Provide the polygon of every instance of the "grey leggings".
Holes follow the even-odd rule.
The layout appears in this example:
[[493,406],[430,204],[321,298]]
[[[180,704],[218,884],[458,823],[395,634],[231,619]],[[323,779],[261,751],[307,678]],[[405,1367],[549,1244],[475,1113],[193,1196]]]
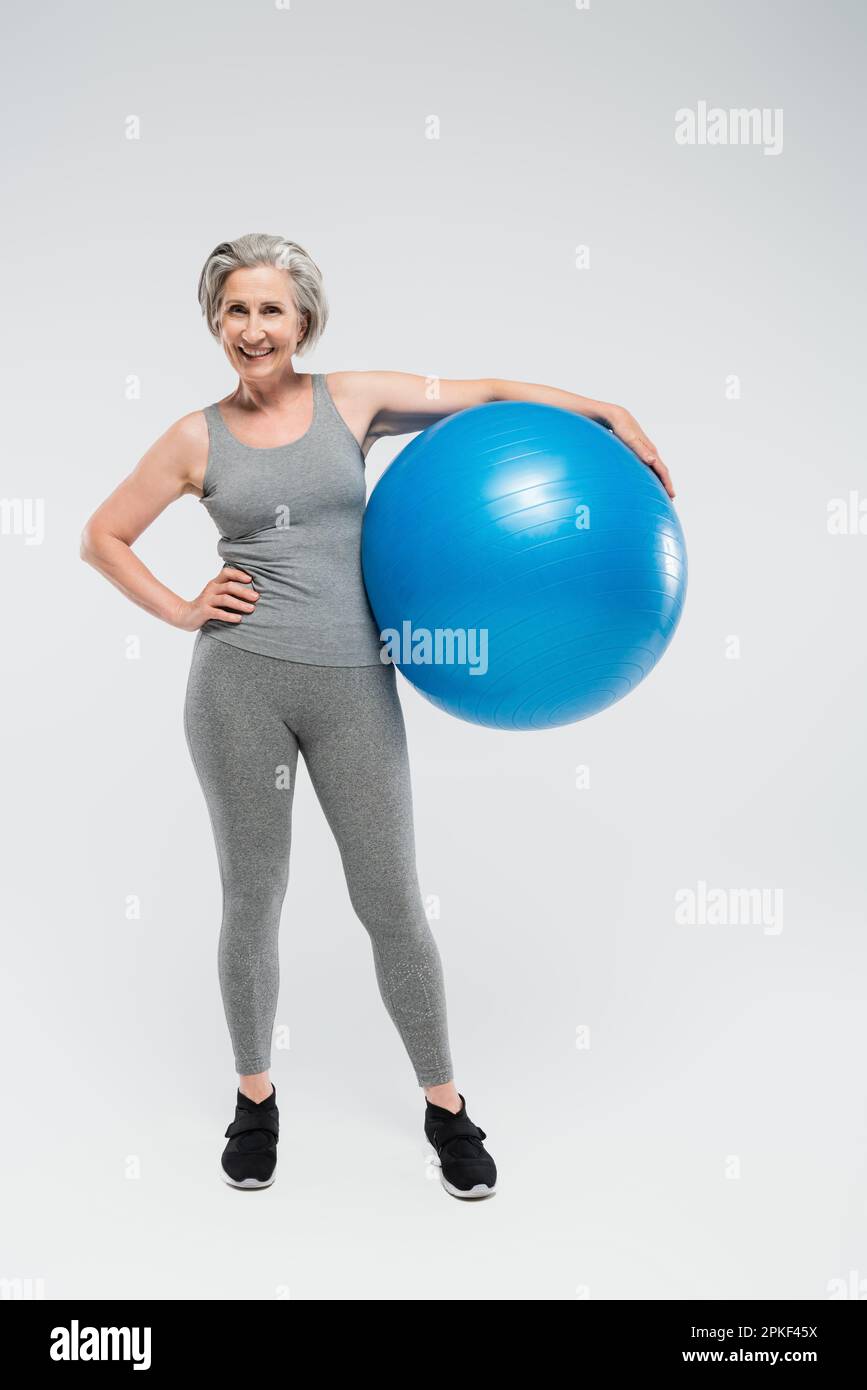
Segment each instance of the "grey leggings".
[[219,981],[238,1074],[255,1074],[269,1069],[279,981],[278,933],[289,870],[292,805],[299,748],[340,852],[351,902],[371,941],[376,978],[384,1004],[404,1043],[420,1086],[438,1085],[453,1078],[441,961],[424,909],[416,871],[410,777],[404,723],[392,664],[343,667],[299,663],[242,650],[200,631],[192,655],[184,709],[185,736],[210,815],[222,879],[223,909],[218,952]]

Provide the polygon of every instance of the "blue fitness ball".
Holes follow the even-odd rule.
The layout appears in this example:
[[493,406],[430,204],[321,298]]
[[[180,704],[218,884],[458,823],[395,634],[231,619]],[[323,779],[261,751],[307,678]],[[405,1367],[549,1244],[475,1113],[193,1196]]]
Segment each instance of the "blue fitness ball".
[[670,642],[681,616],[688,579],[684,536],[672,503],[656,474],[605,426],[552,406],[522,402],[492,402],[447,416],[414,438],[389,465],[369,498],[362,529],[361,556],[366,591],[387,652],[402,674],[434,705],[464,720],[499,729],[545,729],[581,720],[617,702],[647,676]]

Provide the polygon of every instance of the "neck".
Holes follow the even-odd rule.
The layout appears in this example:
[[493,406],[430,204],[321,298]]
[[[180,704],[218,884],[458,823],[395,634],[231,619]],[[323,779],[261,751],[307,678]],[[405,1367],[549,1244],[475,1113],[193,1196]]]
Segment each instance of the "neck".
[[246,382],[241,378],[235,391],[229,399],[231,404],[239,408],[278,414],[283,408],[292,406],[306,390],[306,374],[299,374],[290,365],[277,380],[260,383]]

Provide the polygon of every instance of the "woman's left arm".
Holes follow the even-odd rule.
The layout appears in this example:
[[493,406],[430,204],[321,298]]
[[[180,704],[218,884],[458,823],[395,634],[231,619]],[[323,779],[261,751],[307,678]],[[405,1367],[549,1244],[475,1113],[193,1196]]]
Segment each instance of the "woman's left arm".
[[488,398],[493,401],[502,400],[528,401],[550,405],[582,415],[607,426],[646,464],[658,475],[669,496],[674,498],[675,494],[668,470],[654,445],[631,414],[623,407],[601,402],[553,387],[522,382],[495,379],[490,382],[493,394]]
[[413,432],[424,429],[438,420],[473,406],[496,401],[526,401],[551,405],[583,415],[607,426],[656,473],[670,497],[675,495],[669,472],[653,444],[630,413],[622,407],[598,401],[547,385],[497,379],[447,379],[390,371],[349,371],[334,374],[330,380],[367,427],[365,444],[383,436]]

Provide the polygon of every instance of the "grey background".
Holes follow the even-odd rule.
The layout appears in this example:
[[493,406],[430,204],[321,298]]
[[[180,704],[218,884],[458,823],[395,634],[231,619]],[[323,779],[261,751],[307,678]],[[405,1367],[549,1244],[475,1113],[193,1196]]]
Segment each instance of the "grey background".
[[[52,1298],[602,1299],[867,1296],[863,858],[865,536],[828,534],[828,501],[863,489],[863,7],[749,0],[459,3],[161,3],[45,5],[5,13],[3,497],[45,499],[45,539],[0,536],[4,589],[2,1107],[0,1274]],[[325,273],[332,323],[302,371],[365,368],[546,383],[628,406],[671,467],[690,555],[690,588],[681,628],[660,666],[632,696],[592,721],[532,736],[477,729],[441,714],[399,681],[411,749],[420,883],[437,898],[458,1084],[502,1171],[498,1197],[472,1206],[449,1199],[427,1169],[421,1093],[376,990],[368,941],[348,902],[336,848],[302,767],[295,805],[293,860],[282,926],[279,1025],[291,1031],[272,1068],[283,1120],[278,1183],[266,1194],[238,1194],[219,1181],[218,1164],[236,1083],[215,972],[220,886],[206,810],[184,743],[181,710],[193,639],[144,614],[77,557],[83,521],[176,417],[224,395],[236,381],[201,321],[194,291],[204,257],[221,238],[277,230],[307,246]],[[190,598],[219,568],[213,524],[185,497],[145,532],[135,549],[163,582]],[[784,109],[784,150],[676,145],[673,113],[698,103]],[[722,889],[782,889],[783,928],[675,924],[674,894],[703,880]],[[406,438],[378,443],[367,461],[371,485]],[[590,269],[575,269],[575,246],[590,247]],[[725,399],[728,375],[741,378],[741,399]],[[141,119],[141,139],[124,138],[129,115]]]

